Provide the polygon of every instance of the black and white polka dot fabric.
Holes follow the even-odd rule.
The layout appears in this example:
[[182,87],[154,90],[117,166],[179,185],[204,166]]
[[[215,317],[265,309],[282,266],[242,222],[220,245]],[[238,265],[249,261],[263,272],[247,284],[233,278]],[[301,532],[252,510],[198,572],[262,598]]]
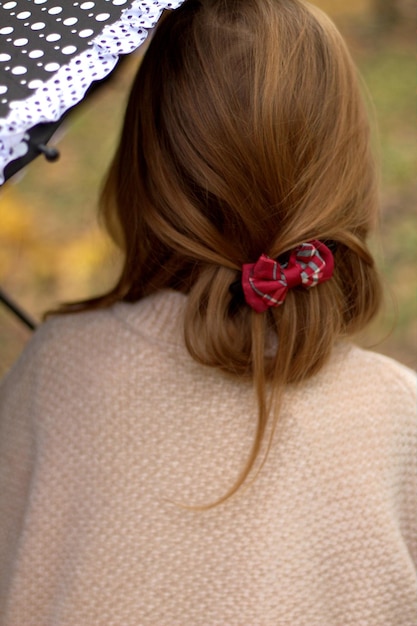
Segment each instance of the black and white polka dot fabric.
[[184,0],[28,0],[0,0],[0,185],[4,182],[4,169],[8,163],[25,154],[28,148],[24,137],[28,130],[39,123],[57,121],[70,108],[80,101],[93,81],[101,80],[109,74],[116,64],[120,54],[127,54],[139,47],[147,37],[148,30],[154,27],[164,9],[176,9]]

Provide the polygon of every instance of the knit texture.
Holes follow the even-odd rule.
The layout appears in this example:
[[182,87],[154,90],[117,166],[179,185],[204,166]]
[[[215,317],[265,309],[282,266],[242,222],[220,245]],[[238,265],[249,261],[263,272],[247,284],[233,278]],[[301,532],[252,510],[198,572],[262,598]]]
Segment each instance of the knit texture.
[[119,304],[108,310],[55,318],[42,325],[0,387],[0,626],[417,626],[417,448],[416,377],[410,370],[390,359],[344,344],[337,346],[329,363],[312,380],[287,389],[274,441],[266,463],[256,480],[227,502],[209,511],[190,510],[181,505],[205,504],[225,494],[247,459],[256,425],[256,406],[251,385],[194,362],[185,349],[182,328],[185,297],[173,292],[163,292],[135,304]]

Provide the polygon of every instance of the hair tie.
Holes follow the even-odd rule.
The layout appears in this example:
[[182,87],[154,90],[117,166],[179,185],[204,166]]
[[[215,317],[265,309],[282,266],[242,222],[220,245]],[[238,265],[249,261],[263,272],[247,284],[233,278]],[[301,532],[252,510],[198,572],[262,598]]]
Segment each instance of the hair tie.
[[246,303],[258,313],[262,313],[270,307],[279,307],[284,301],[289,289],[300,285],[306,288],[315,286],[331,278],[334,270],[334,260],[332,252],[324,243],[317,240],[313,240],[298,246],[291,252],[287,263],[280,264],[277,260],[273,260],[263,253],[255,264],[244,264],[242,270],[242,285]]

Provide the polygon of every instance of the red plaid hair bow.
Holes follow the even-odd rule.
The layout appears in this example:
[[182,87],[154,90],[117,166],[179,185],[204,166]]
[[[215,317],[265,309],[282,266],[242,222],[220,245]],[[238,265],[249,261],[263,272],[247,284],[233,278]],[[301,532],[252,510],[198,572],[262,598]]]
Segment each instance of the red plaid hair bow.
[[324,243],[314,240],[298,246],[292,251],[287,264],[282,264],[263,254],[255,264],[243,264],[242,275],[242,285],[246,303],[259,313],[266,311],[270,307],[277,307],[283,303],[289,289],[300,285],[306,288],[315,286],[331,278],[334,270],[334,259],[331,251]]

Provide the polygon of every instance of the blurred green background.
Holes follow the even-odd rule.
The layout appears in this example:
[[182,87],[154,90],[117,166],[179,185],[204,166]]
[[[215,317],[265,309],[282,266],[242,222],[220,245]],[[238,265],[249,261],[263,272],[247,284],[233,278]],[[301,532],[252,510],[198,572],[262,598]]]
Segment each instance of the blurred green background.
[[[121,260],[97,221],[96,199],[102,177],[110,160],[121,124],[122,114],[130,83],[140,60],[140,54],[127,59],[112,81],[71,115],[51,143],[60,147],[61,159],[52,165],[40,157],[21,174],[0,189],[0,285],[39,321],[44,312],[62,301],[76,300],[98,294],[115,282]],[[346,38],[376,107],[370,113],[376,118],[375,149],[381,165],[381,216],[380,231],[374,238],[373,247],[386,284],[386,304],[380,316],[358,340],[360,344],[396,358],[410,367],[416,367],[416,270],[417,231],[415,227],[416,188],[414,183],[417,158],[417,146],[415,141],[414,58],[414,3],[407,0],[322,0],[315,2],[333,17]],[[4,309],[0,306],[0,376],[19,354],[31,334]]]

